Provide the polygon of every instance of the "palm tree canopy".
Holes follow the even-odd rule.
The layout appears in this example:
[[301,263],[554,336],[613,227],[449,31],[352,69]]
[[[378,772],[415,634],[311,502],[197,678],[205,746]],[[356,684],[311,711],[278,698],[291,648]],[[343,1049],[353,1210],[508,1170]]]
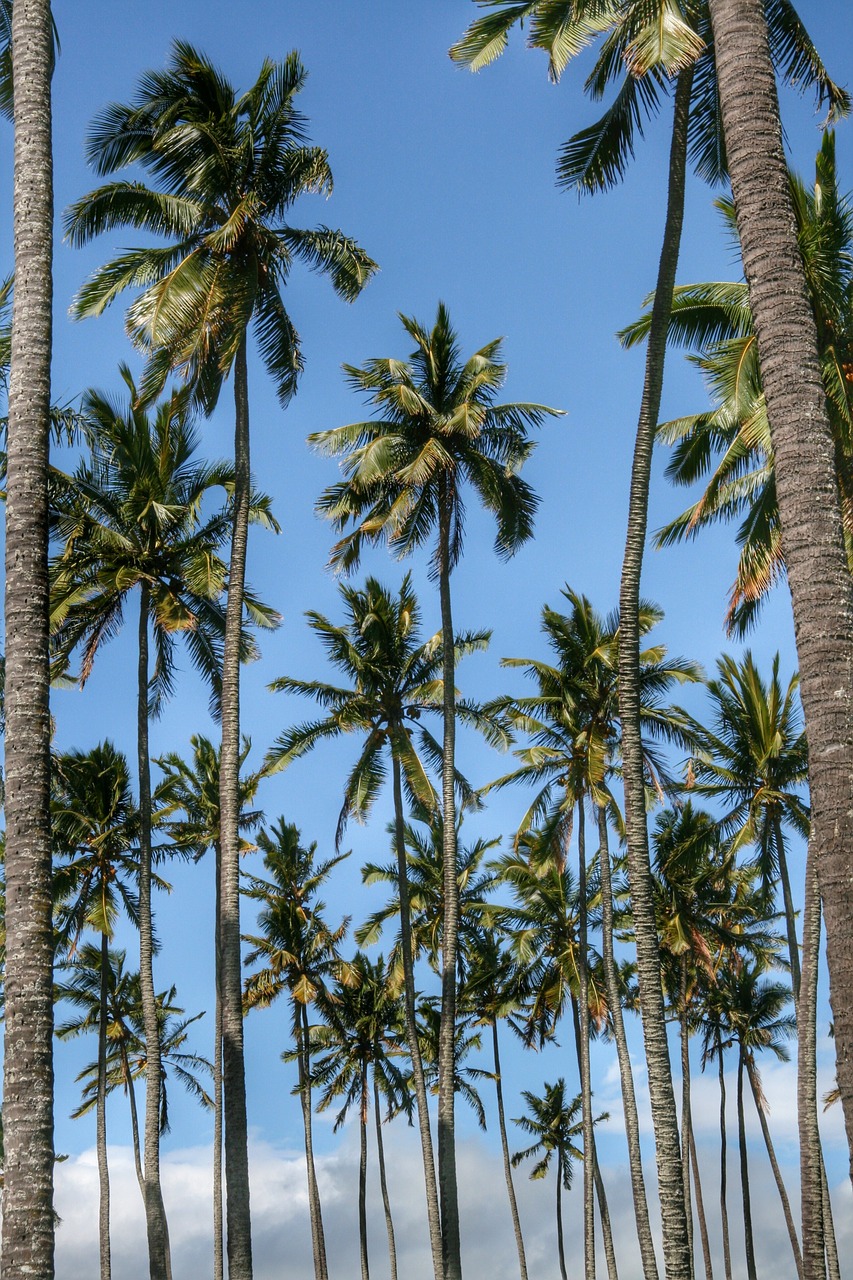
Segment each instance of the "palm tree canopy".
[[[164,824],[176,846],[197,860],[211,847],[217,847],[220,842],[220,749],[202,735],[191,735],[192,761],[188,762],[176,753],[170,753],[154,761],[164,774],[157,788],[156,801],[160,806]],[[266,773],[263,768],[240,775],[240,830],[253,831],[263,819],[263,811],[249,808]],[[244,737],[240,760],[240,769],[245,764],[251,750],[251,740]],[[247,852],[257,847],[243,839],[241,852]],[[176,812],[184,814],[182,818],[172,817]]]
[[[561,1077],[553,1084],[545,1083],[543,1095],[539,1097],[530,1091],[521,1091],[528,1108],[528,1114],[512,1121],[536,1140],[531,1146],[514,1154],[511,1161],[514,1167],[530,1157],[539,1157],[530,1174],[531,1179],[543,1178],[549,1170],[552,1158],[556,1152],[565,1191],[571,1189],[574,1160],[584,1160],[584,1153],[577,1140],[582,1142],[581,1095],[567,1101],[565,1080]],[[605,1113],[594,1120],[594,1124],[609,1118]]]
[[[447,570],[453,569],[461,554],[465,511],[462,485],[467,481],[497,521],[496,549],[501,556],[510,556],[531,535],[537,500],[531,488],[517,474],[534,447],[527,430],[562,412],[537,403],[497,403],[497,394],[508,372],[501,358],[501,340],[496,338],[464,361],[446,306],[439,302],[436,321],[431,331],[401,313],[399,320],[416,346],[408,361],[376,358],[359,367],[344,365],[349,384],[380,412],[378,418],[312,434],[308,440],[320,451],[340,458],[344,479],[321,494],[317,508],[340,530],[353,529],[332,548],[333,565],[347,572],[358,564],[363,543],[385,540],[402,557],[425,542],[446,516]],[[437,574],[444,540],[439,537],[432,566]]]
[[261,355],[283,405],[293,395],[302,365],[299,336],[285,308],[282,291],[295,258],[327,276],[341,298],[354,299],[377,268],[355,241],[326,226],[301,231],[287,221],[291,207],[302,193],[331,193],[332,177],[325,150],[308,144],[305,119],[294,104],[307,75],[295,51],[282,62],[265,61],[256,82],[241,95],[203,54],[187,42],[176,41],[166,69],[143,74],[130,105],[111,104],[97,117],[89,136],[86,154],[101,176],[137,163],[150,172],[157,186],[122,179],[104,185],[71,206],[64,219],[68,238],[79,246],[102,232],[128,226],[164,237],[165,246],[127,249],[98,270],[79,292],[73,308],[77,317],[99,314],[126,288],[141,290],[128,309],[126,325],[131,341],[150,358],[141,389],[146,400],[159,392],[171,368],[181,370],[207,412],[211,410],[252,322]]

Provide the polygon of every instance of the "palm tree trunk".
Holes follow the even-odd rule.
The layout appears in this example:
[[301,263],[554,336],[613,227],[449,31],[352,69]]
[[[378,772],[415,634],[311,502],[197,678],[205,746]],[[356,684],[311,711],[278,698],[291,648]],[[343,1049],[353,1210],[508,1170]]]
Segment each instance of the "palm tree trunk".
[[565,1262],[562,1211],[562,1183],[563,1179],[562,1166],[562,1159],[558,1154],[557,1171],[557,1186],[556,1207],[558,1252],[561,1280],[568,1280]]
[[300,1005],[295,1008],[299,1092],[302,1110],[310,1218],[315,1280],[328,1280],[328,1275],[321,1205],[314,1161],[313,1144],[309,1035],[306,1006]]
[[366,1206],[367,1146],[367,1122],[368,1100],[367,1068],[364,1064],[362,1072],[361,1102],[359,1119],[360,1139],[359,1188],[359,1224],[361,1280],[369,1280],[369,1271]]
[[443,1253],[440,1211],[427,1094],[417,1030],[410,912],[404,828],[404,818],[400,760],[392,744],[392,770],[396,849],[400,906],[402,960],[404,979],[404,1011],[407,1042],[411,1060],[424,1172],[429,1233],[434,1275],[434,1280],[443,1280]]
[[742,1046],[738,1045],[737,1105],[740,1164],[747,1274],[748,1280],[757,1280],[755,1263],[750,1194],[747,1150],[743,1100],[743,1086],[744,1054]]
[[690,1255],[694,1258],[693,1215],[692,1210],[690,1186],[690,1068],[687,1017],[687,958],[682,954],[679,961],[679,1021],[682,1079],[681,1148],[682,1173]]
[[146,1100],[143,1130],[143,1157],[146,1218],[150,1280],[166,1280],[168,1273],[165,1216],[160,1183],[160,1154],[159,1150],[161,1081],[160,1030],[153,973],[153,923],[151,893],[152,868],[151,821],[151,792],[149,750],[149,666],[148,633],[150,594],[148,585],[143,582],[140,592],[140,612],[138,638],[137,739],[140,826],[139,857],[140,997],[146,1046]]
[[582,796],[577,805],[579,925],[578,975],[579,979],[579,1034],[577,1038],[581,1082],[582,1124],[584,1146],[583,1177],[584,1209],[583,1213],[584,1233],[584,1273],[587,1280],[595,1280],[595,1238],[593,1154],[594,1144],[589,1042],[590,1031],[588,960],[588,918],[584,804]]
[[457,960],[459,904],[457,870],[455,789],[455,659],[450,587],[450,548],[451,516],[449,482],[443,475],[439,495],[439,582],[443,659],[443,743],[442,776],[444,917],[442,929],[441,1013],[438,1056],[438,1170],[444,1267],[444,1280],[462,1280],[455,1142],[455,1051]]
[[758,1112],[761,1129],[771,1166],[779,1193],[799,1280],[803,1280],[803,1260],[787,1193],[777,1161],[761,1099],[754,1061],[751,1055],[746,1055],[746,1067],[753,1098]]
[[710,0],[721,110],[744,267],[755,324],[774,455],[782,537],[793,606],[805,722],[809,743],[809,782],[817,871],[826,917],[827,953],[835,1027],[838,1076],[851,1159],[853,1154],[853,884],[849,869],[853,860],[853,771],[849,766],[853,744],[853,589],[845,552],[832,436],[818,355],[816,329],[799,252],[762,0]]
[[526,1260],[523,1238],[512,1176],[510,1155],[507,1134],[503,1098],[497,1024],[497,1017],[492,1022],[492,1036],[498,1119],[506,1184],[519,1262],[520,1280],[528,1280]]
[[140,1147],[138,1117],[134,1084],[130,1070],[130,1066],[125,1053],[123,1057],[123,1067],[131,1117],[132,1143],[136,1175],[143,1202],[145,1205],[145,1186]]
[[693,73],[691,68],[678,74],[670,158],[667,213],[648,342],[645,376],[632,469],[628,523],[620,596],[619,693],[630,886],[634,919],[643,1029],[656,1152],[666,1280],[691,1280],[692,1268],[680,1157],[679,1133],[667,1037],[651,880],[640,724],[639,617],[640,582],[648,516],[648,497],[654,439],[659,415],[668,326],[683,220],[689,104]]
[[375,1124],[380,1183],[388,1240],[390,1272],[391,1280],[397,1280],[396,1242],[387,1183],[383,1140],[379,1090],[374,1070],[374,1098]]
[[250,495],[250,442],[246,338],[243,334],[234,364],[235,422],[233,519],[223,660],[221,711],[222,738],[220,764],[220,819],[221,841],[220,936],[222,955],[221,980],[228,1280],[252,1280],[252,1260],[247,1118],[242,1009],[239,862],[240,651]]
[[110,1190],[107,1148],[106,1109],[106,1077],[109,953],[109,939],[106,932],[101,933],[101,961],[99,1015],[96,1139],[99,1180],[99,1243],[101,1280],[111,1280],[110,1232]]
[[[598,1201],[605,1255],[609,1280],[617,1280],[617,1270],[611,1223],[606,1193],[597,1157],[597,1150],[594,1127],[593,1126],[591,1152],[591,1164],[594,1189]],[[581,1026],[578,1000],[572,995],[571,1003],[573,1026],[578,1064],[579,1078],[582,1078],[581,1039]]]
[[820,1152],[820,1167],[823,1220],[823,1232],[826,1250],[828,1275],[830,1280],[841,1280],[840,1264],[835,1233],[833,1213],[824,1159]]
[[783,894],[783,899],[792,983],[795,1005],[799,1002],[801,979],[800,954],[796,934],[795,915],[784,842],[780,819],[777,815],[774,819],[774,833],[776,837],[780,877]]
[[696,1201],[696,1209],[699,1226],[706,1280],[713,1280],[713,1269],[709,1238],[701,1182],[700,1171],[692,1121],[692,1109],[688,1116],[689,1126],[689,1145]]
[[215,847],[215,911],[214,934],[215,989],[214,1042],[213,1085],[214,1089],[213,1198],[214,1263],[213,1280],[224,1280],[224,1253],[222,1174],[223,1110],[222,1048],[221,951],[220,929],[221,913],[220,904],[221,882],[221,844],[216,840]]
[[13,309],[11,371],[8,397],[5,630],[6,676],[6,932],[3,1114],[5,1145],[1,1275],[9,1280],[29,1274],[47,1280],[54,1276],[53,1151],[53,955],[49,790],[50,752],[48,617],[48,435],[50,392],[53,209],[50,75],[53,50],[49,0],[15,0],[12,10],[12,53],[14,72],[14,249],[16,280]]
[[630,1054],[627,1043],[614,951],[613,912],[613,896],[606,809],[603,805],[598,807],[598,822],[600,846],[599,856],[602,902],[603,962],[610,1017],[618,1058],[635,1216],[644,1280],[658,1280],[657,1264],[650,1224],[644,1180],[639,1132],[639,1123]]
[[718,1029],[716,1035],[716,1048],[720,1094],[720,1206],[725,1280],[732,1280],[731,1254],[727,1206],[727,1137],[726,1114],[726,1091],[722,1040]]

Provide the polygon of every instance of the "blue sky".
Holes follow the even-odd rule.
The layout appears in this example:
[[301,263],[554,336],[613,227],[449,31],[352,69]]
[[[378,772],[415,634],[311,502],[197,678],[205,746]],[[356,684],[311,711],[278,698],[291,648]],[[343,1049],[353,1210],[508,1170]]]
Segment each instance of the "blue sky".
[[[580,90],[585,61],[556,87],[547,82],[545,59],[514,40],[501,62],[475,77],[450,63],[446,51],[475,13],[470,0],[435,0],[422,6],[395,0],[257,0],[238,6],[218,0],[152,0],[146,5],[116,5],[113,0],[55,0],[62,47],[55,80],[56,213],[96,184],[82,154],[86,126],[106,101],[128,97],[140,71],[162,65],[174,37],[188,39],[207,52],[238,86],[252,82],[262,60],[298,49],[310,74],[301,102],[314,141],[328,148],[336,189],[328,201],[308,197],[294,212],[295,224],[329,223],[356,237],[382,268],[360,299],[349,307],[337,300],[326,282],[296,269],[286,302],[303,339],[306,367],[298,396],[283,413],[257,360],[250,364],[254,469],[259,483],[273,495],[283,535],[253,534],[248,573],[257,590],[285,616],[281,630],[263,639],[263,660],[245,673],[244,723],[259,755],[279,732],[311,709],[265,690],[275,675],[320,676],[323,658],[301,615],[309,608],[339,617],[335,581],[325,568],[331,533],[312,511],[315,496],[335,478],[335,464],[308,452],[306,434],[356,419],[363,408],[344,384],[339,365],[408,351],[396,312],[432,321],[438,299],[446,301],[466,351],[502,334],[509,368],[506,398],[537,400],[567,410],[567,417],[546,425],[526,475],[541,497],[536,539],[507,566],[495,559],[489,521],[470,507],[465,559],[453,579],[456,626],[493,629],[491,652],[468,660],[458,674],[462,691],[483,697],[509,687],[499,657],[539,655],[538,612],[568,582],[606,612],[617,600],[630,462],[642,376],[642,352],[622,353],[613,334],[636,313],[654,283],[664,210],[668,111],[652,122],[624,185],[606,196],[580,199],[555,189],[554,160],[559,145],[596,115]],[[724,641],[725,593],[735,568],[733,529],[720,529],[688,547],[648,555],[644,591],[667,611],[660,639],[711,670]],[[70,324],[66,310],[76,289],[111,248],[136,242],[130,234],[74,252],[57,232],[54,397],[72,401],[87,385],[116,391],[118,362],[136,362],[123,336],[120,305],[98,321]],[[210,970],[211,866],[174,870],[174,893],[158,902],[158,982],[174,981],[189,1012],[213,1008]],[[88,746],[109,734],[132,758],[134,725],[133,618],[125,633],[104,652],[85,692],[60,693],[55,701],[58,746]],[[356,744],[324,748],[266,786],[259,799],[271,818],[282,813],[324,850],[331,849],[343,776]],[[286,1024],[284,1008],[253,1016],[247,1026],[250,1122],[267,1143],[298,1144],[298,1109],[286,1095],[291,1078],[278,1059]],[[728,279],[739,270],[707,188],[694,178],[690,183],[679,280]],[[362,916],[378,899],[359,885],[361,861],[385,856],[385,800],[370,826],[347,833],[354,852],[328,896],[329,914]],[[804,0],[799,9],[836,77],[844,83],[853,64],[853,35],[846,0]],[[205,693],[189,670],[152,736],[154,752],[187,751],[190,732],[213,733]],[[57,1149],[77,1154],[93,1144],[94,1126],[66,1119],[75,1099],[74,1073],[95,1051],[89,1045],[58,1050]],[[750,642],[764,664],[780,648],[785,675],[795,667],[788,596],[779,590]],[[789,150],[798,169],[808,177],[820,139],[813,101],[784,95]],[[670,359],[662,409],[665,418],[705,405],[702,386],[677,352]],[[504,791],[470,829],[486,835],[511,834],[525,806],[521,796]],[[511,1060],[514,1085],[535,1088],[565,1069],[568,1046],[545,1060]],[[477,784],[506,770],[506,761],[463,737],[461,766]],[[203,449],[214,457],[231,453],[230,400],[227,393],[211,422],[203,424]],[[207,1120],[175,1099],[173,1146],[209,1141]],[[653,480],[651,528],[681,509],[685,497],[665,484],[661,455]],[[430,632],[438,627],[438,606],[421,557],[411,564]],[[838,131],[841,186],[853,188],[853,137],[849,123]],[[363,568],[396,585],[404,569],[377,550]],[[0,209],[0,252],[5,271],[12,261],[9,200]],[[11,175],[10,131],[2,131],[0,164]],[[116,1141],[127,1141],[120,1106],[114,1106]],[[332,1153],[337,1141],[321,1126],[320,1149]],[[601,1072],[609,1070],[611,1051],[595,1049]],[[617,1136],[609,1158],[623,1160]]]

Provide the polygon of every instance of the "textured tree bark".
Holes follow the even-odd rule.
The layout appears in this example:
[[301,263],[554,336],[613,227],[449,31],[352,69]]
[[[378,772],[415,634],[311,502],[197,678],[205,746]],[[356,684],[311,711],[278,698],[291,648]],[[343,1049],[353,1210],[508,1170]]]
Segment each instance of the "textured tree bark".
[[252,1259],[247,1120],[242,1009],[239,865],[240,640],[242,622],[250,494],[250,440],[246,340],[244,334],[234,364],[235,422],[235,472],[232,537],[228,586],[222,680],[220,784],[221,873],[220,900],[221,983],[225,1149],[227,1251],[229,1280],[252,1280]]
[[168,1273],[165,1217],[160,1184],[159,1149],[161,1080],[160,1031],[153,974],[153,926],[151,892],[152,855],[151,836],[151,794],[149,748],[149,651],[148,624],[150,605],[149,587],[143,583],[140,592],[140,613],[138,638],[137,729],[137,758],[139,785],[140,834],[139,845],[139,913],[140,991],[146,1046],[146,1087],[143,1138],[144,1191],[150,1280],[167,1280]]
[[639,670],[639,604],[642,564],[647,527],[649,486],[654,439],[659,415],[668,326],[683,220],[689,105],[693,68],[680,72],[677,83],[669,171],[667,214],[648,341],[645,376],[632,469],[627,533],[620,596],[619,695],[623,751],[623,766],[630,887],[634,919],[643,1029],[655,1141],[662,1222],[666,1280],[691,1280],[692,1266],[681,1164],[678,1125],[669,1055],[652,892],[640,729]]
[[443,1253],[440,1211],[427,1094],[417,1030],[415,1010],[415,994],[404,824],[404,817],[400,762],[392,743],[392,772],[395,821],[395,837],[400,905],[401,939],[404,979],[404,1009],[407,1041],[411,1059],[425,1182],[429,1233],[434,1276],[434,1280],[443,1280]]
[[98,1059],[96,1141],[99,1182],[99,1251],[101,1280],[110,1280],[111,1273],[110,1226],[110,1190],[107,1148],[106,1105],[106,1068],[107,1046],[109,944],[108,936],[104,931],[101,935],[101,959],[98,1035]]
[[720,1095],[720,1206],[725,1280],[732,1280],[731,1256],[727,1204],[727,1137],[726,1114],[726,1093],[724,1063],[721,1037],[717,1030],[716,1041]]
[[746,1262],[748,1280],[757,1280],[755,1261],[748,1164],[743,1098],[744,1053],[742,1047],[738,1044],[737,1106],[740,1167]]
[[642,1163],[637,1106],[630,1055],[627,1043],[614,951],[612,878],[610,862],[606,807],[598,806],[599,850],[602,902],[603,962],[610,1017],[618,1058],[635,1216],[644,1280],[658,1280],[657,1264],[649,1218]]
[[362,1073],[361,1090],[361,1100],[359,1120],[360,1143],[359,1184],[359,1200],[358,1204],[361,1276],[361,1280],[369,1280],[369,1269],[366,1208],[367,1144],[368,1085],[367,1076],[367,1068],[364,1064]]
[[506,1129],[498,1038],[497,1019],[492,1020],[492,1035],[498,1119],[506,1184],[519,1262],[520,1280],[528,1280],[526,1260],[523,1238],[512,1176],[512,1168]]
[[6,941],[3,1115],[5,1143],[1,1276],[8,1280],[29,1276],[50,1280],[54,1274],[53,1167],[53,957],[49,791],[48,505],[47,496],[51,348],[53,199],[50,86],[52,38],[49,0],[15,0],[12,11],[12,48],[15,122],[13,214],[15,270],[10,381],[8,399],[5,626],[6,682]]
[[325,1239],[320,1198],[313,1153],[312,1108],[309,1045],[309,1030],[306,1007],[300,1004],[295,1010],[299,1088],[302,1111],[308,1192],[315,1280],[328,1280]]
[[439,585],[443,654],[443,748],[442,771],[444,917],[442,931],[441,1010],[438,1061],[439,1098],[438,1103],[438,1169],[444,1268],[444,1280],[462,1280],[455,1140],[455,1092],[454,1088],[457,962],[459,903],[457,872],[457,857],[455,788],[455,747],[456,725],[455,690],[455,659],[450,586],[450,501],[447,478],[442,476],[439,497]]
[[782,538],[793,605],[805,723],[808,736],[812,835],[826,920],[828,965],[835,1026],[838,1077],[851,1156],[853,1161],[853,935],[849,929],[853,908],[853,589],[845,554],[832,439],[818,357],[816,331],[798,247],[762,0],[710,0],[721,110],[743,260],[754,319],[773,447]]
[[579,983],[579,1034],[577,1038],[581,1082],[582,1124],[584,1147],[583,1176],[584,1272],[586,1280],[595,1280],[595,1239],[593,1154],[594,1146],[589,1044],[590,1032],[588,961],[588,926],[584,804],[581,798],[577,807],[579,926],[578,977]]
[[763,1138],[781,1200],[786,1226],[791,1244],[799,1280],[803,1280],[803,1262],[799,1242],[793,1220],[789,1200],[773,1146],[765,1113],[761,1103],[759,1084],[752,1055],[746,1055],[746,1067],[751,1090],[759,1118]]
[[820,897],[815,866],[816,858],[813,842],[809,840],[806,869],[801,986],[797,1004],[798,1066],[797,1074],[802,1230],[803,1273],[805,1280],[826,1280],[826,1257],[824,1239],[823,1202],[820,1171],[816,1051],[816,1023],[820,934]]
[[380,1178],[380,1185],[388,1239],[390,1274],[390,1280],[397,1280],[397,1270],[396,1243],[390,1201],[387,1184],[384,1150],[384,1143],[382,1135],[382,1123],[380,1111],[380,1095],[374,1071],[374,1101],[375,1125],[377,1144],[377,1154]]

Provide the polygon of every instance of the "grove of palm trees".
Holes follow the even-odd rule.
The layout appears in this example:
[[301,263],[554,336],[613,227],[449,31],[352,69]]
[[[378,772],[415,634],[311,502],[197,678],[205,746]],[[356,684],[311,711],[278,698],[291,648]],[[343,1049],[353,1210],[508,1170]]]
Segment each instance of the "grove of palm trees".
[[444,0],[439,4],[184,0],[146,8],[89,0],[0,0],[0,156],[9,196],[0,213],[0,379],[6,578],[0,693],[2,843],[0,1189],[2,1279],[459,1280],[840,1280],[853,1275],[853,516],[853,27],[840,0]]

